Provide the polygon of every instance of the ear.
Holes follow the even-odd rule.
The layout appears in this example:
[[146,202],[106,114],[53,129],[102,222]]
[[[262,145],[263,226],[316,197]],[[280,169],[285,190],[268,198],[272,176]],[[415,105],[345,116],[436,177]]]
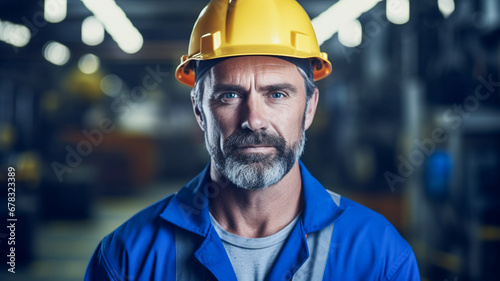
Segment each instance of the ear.
[[319,97],[319,92],[318,88],[316,88],[313,93],[309,101],[309,105],[307,109],[307,111],[305,115],[305,120],[304,125],[306,131],[309,128],[313,121],[317,106]]
[[202,131],[204,131],[205,125],[203,115],[201,112],[200,105],[197,104],[195,99],[194,96],[194,90],[191,90],[191,100],[196,120]]

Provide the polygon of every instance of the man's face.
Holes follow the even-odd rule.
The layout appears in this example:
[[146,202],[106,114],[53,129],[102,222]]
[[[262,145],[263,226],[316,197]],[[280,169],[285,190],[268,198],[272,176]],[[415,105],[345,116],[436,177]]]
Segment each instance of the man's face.
[[313,105],[306,109],[306,96],[304,79],[295,65],[287,61],[272,57],[260,56],[230,58],[217,64],[208,71],[206,76],[201,112],[197,111],[197,118],[205,134],[206,146],[217,170],[238,187],[253,190],[263,189],[280,181],[296,163],[303,150],[305,139],[305,131],[311,123],[316,106],[317,92],[312,97]]

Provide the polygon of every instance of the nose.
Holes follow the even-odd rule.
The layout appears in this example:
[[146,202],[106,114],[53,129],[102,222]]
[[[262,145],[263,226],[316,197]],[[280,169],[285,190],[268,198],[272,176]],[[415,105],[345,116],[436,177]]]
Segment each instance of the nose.
[[248,129],[254,131],[265,130],[268,128],[269,124],[267,113],[267,109],[265,103],[263,99],[259,94],[252,92],[247,96],[246,100],[242,109],[242,119],[243,121],[241,125],[242,129]]

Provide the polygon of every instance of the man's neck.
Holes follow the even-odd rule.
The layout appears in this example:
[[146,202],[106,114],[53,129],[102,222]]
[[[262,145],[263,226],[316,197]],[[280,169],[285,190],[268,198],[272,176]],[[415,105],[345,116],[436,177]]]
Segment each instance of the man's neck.
[[211,199],[209,204],[210,212],[217,221],[225,230],[238,236],[250,238],[265,237],[276,233],[282,229],[292,221],[302,210],[302,184],[300,170],[298,161],[287,174],[276,184],[261,190],[246,190],[235,186],[226,179],[218,172],[213,163],[211,166],[211,180],[220,187],[220,191],[217,196]]

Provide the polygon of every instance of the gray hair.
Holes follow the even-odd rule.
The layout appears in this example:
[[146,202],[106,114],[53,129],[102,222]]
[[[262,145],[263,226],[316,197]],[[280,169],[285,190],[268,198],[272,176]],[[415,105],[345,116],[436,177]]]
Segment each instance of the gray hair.
[[[204,88],[204,82],[206,78],[209,71],[205,71],[202,75],[198,80],[193,89],[191,93],[192,96],[195,101],[198,108],[203,115],[203,110],[201,107],[203,98]],[[305,83],[306,99],[306,107],[308,109],[309,101],[317,87],[316,86],[313,79],[307,75],[305,71],[301,68],[297,66],[297,69],[304,79]]]

